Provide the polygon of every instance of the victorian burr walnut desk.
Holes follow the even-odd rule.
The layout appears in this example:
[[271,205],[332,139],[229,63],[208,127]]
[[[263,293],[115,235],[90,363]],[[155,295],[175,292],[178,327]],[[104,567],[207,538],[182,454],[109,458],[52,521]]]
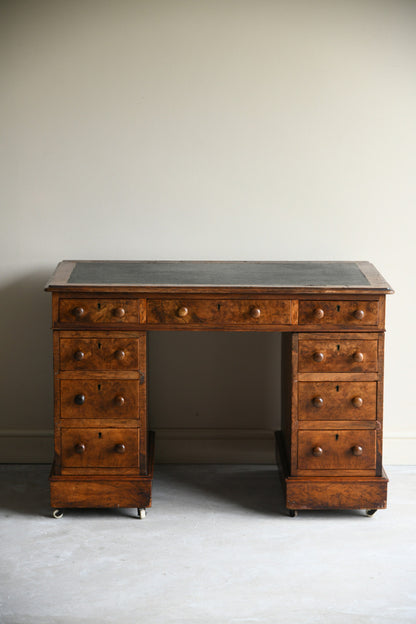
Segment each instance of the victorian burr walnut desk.
[[365,509],[369,515],[386,506],[387,479],[382,466],[383,371],[385,316],[385,295],[394,291],[369,262],[181,262],[61,261],[45,289],[52,292],[54,351],[55,456],[50,477],[51,505],[57,518],[69,507],[135,507],[142,518],[151,503],[154,439],[147,423],[147,335],[153,330],[283,332],[282,361],[282,427],[276,434],[276,447],[286,504],[291,516],[304,509]]

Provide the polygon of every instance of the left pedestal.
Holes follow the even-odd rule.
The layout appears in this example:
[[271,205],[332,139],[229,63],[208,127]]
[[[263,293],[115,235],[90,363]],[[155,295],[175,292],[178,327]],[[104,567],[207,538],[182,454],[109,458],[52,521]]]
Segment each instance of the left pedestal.
[[69,294],[53,293],[54,361],[54,423],[55,455],[50,477],[51,506],[58,509],[72,508],[137,507],[142,518],[146,508],[151,506],[154,447],[154,435],[147,430],[147,333],[135,330],[140,321],[136,316],[137,301],[127,296],[123,299],[110,294],[97,296],[93,299],[81,293],[75,298]]

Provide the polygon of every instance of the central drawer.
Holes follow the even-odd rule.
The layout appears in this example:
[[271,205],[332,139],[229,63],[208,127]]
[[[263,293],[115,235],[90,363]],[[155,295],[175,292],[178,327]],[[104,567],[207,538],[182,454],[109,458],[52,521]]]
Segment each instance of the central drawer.
[[291,300],[241,299],[230,300],[224,299],[215,300],[203,299],[148,299],[147,304],[147,324],[189,324],[256,325],[287,325],[291,323]]
[[139,429],[131,428],[62,428],[61,433],[62,455],[62,468],[112,468],[116,467],[131,468],[138,467]]
[[139,338],[81,338],[60,338],[60,369],[64,371],[67,370],[110,370],[114,371],[121,370],[137,370],[139,361]]
[[127,418],[138,419],[139,415],[138,401],[139,397],[139,380],[109,379],[60,379],[60,412],[61,418]]

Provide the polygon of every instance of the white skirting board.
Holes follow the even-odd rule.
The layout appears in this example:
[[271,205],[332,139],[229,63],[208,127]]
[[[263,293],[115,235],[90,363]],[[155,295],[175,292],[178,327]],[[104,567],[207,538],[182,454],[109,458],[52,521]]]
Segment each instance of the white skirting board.
[[[241,464],[274,464],[274,433],[266,430],[238,429],[156,429],[156,463],[218,463]],[[51,463],[53,455],[53,430],[0,430],[0,463]],[[388,465],[416,465],[416,432],[391,432],[384,435],[383,464]]]

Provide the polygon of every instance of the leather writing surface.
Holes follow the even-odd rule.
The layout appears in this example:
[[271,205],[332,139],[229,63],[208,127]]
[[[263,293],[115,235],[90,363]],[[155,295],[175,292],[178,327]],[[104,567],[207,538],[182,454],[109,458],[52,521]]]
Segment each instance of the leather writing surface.
[[72,284],[88,284],[105,285],[110,284],[170,286],[184,285],[195,286],[228,286],[313,287],[342,287],[369,286],[369,281],[354,262],[194,262],[190,261],[170,262],[147,261],[143,262],[122,262],[114,261],[92,262],[77,262],[68,280]]

